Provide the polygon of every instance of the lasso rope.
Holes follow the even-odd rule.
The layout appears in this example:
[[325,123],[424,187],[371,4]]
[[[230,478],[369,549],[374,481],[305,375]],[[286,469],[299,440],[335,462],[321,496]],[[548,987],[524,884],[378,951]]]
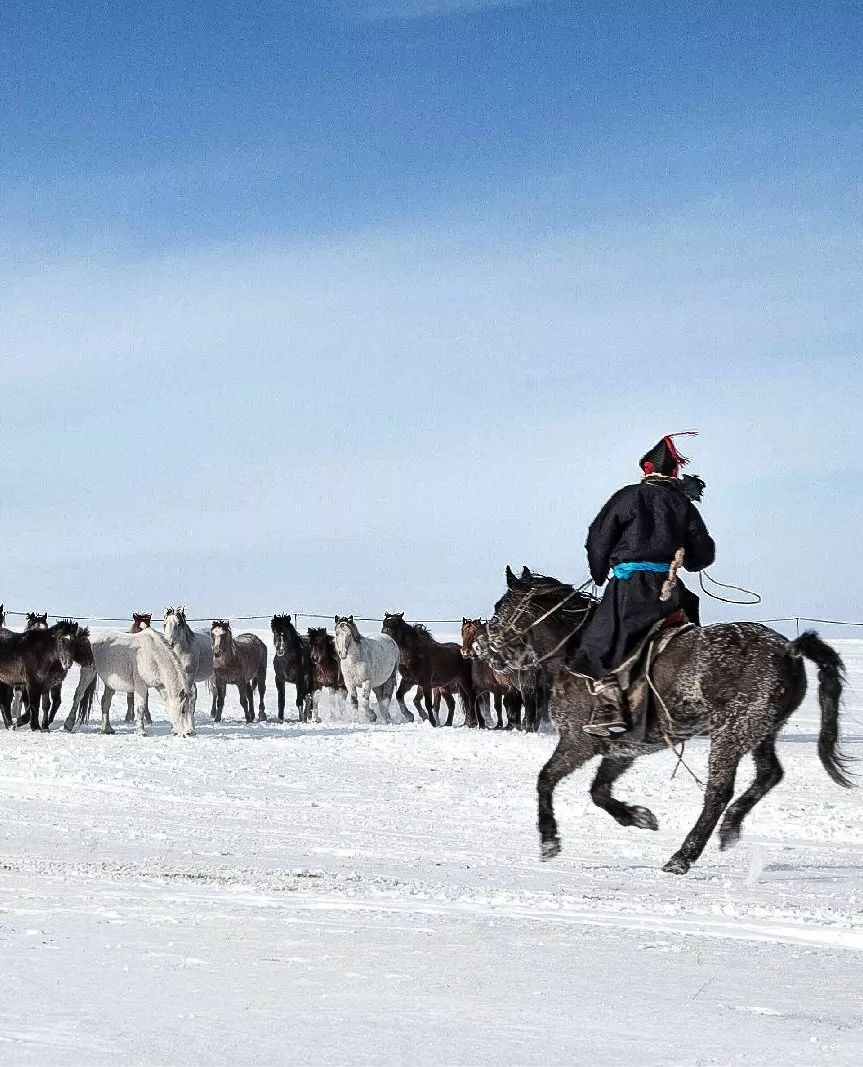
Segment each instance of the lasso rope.
[[[739,586],[727,583],[723,583],[713,578],[707,571],[703,570],[699,574],[700,587],[705,594],[715,600],[730,604],[744,606],[753,606],[762,602],[762,596],[755,592]],[[753,599],[745,600],[738,600],[721,596],[710,591],[704,584],[705,576],[711,584],[720,588],[733,590],[744,594]]]

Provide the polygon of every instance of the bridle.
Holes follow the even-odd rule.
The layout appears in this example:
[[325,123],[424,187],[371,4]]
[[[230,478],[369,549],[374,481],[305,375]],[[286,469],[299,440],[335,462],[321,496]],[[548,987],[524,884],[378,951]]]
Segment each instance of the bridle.
[[[536,586],[523,594],[515,609],[502,626],[492,627],[492,619],[486,627],[487,638],[489,645],[496,654],[503,658],[506,649],[518,642],[525,648],[536,652],[527,637],[537,626],[559,612],[566,615],[578,614],[580,620],[550,651],[535,659],[534,666],[538,666],[555,656],[582,628],[595,605],[596,600],[583,592],[591,584],[589,580],[581,586],[570,591],[568,595],[527,625],[519,629],[515,624],[522,614],[527,613],[531,601],[538,592]],[[586,607],[565,609],[565,605],[576,596],[588,596],[590,600]]]

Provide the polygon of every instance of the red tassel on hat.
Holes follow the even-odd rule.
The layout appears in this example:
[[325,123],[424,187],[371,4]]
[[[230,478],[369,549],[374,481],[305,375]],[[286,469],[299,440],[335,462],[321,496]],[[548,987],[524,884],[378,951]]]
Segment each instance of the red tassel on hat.
[[[681,467],[689,463],[689,459],[681,454],[674,443],[673,438],[680,436],[697,436],[699,431],[682,431],[664,436],[664,440],[675,462]],[[650,463],[646,466],[652,466]]]

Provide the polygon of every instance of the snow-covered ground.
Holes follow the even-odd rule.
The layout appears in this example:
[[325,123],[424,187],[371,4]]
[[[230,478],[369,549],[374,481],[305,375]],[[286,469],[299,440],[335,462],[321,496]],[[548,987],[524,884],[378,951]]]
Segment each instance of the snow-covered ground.
[[[779,750],[787,778],[750,816],[740,848],[722,855],[713,841],[692,873],[680,879],[659,870],[696,818],[701,791],[666,753],[643,761],[617,785],[619,796],[648,803],[662,822],[658,834],[620,827],[588,801],[588,768],[559,786],[556,805],[565,852],[550,865],[538,862],[534,782],[555,738],[408,726],[244,724],[232,690],[223,724],[212,726],[201,693],[197,738],[171,738],[156,699],[153,733],[138,739],[124,723],[120,697],[115,702],[116,737],[101,737],[94,725],[75,734],[0,733],[0,803],[2,807],[0,938],[5,995],[0,1002],[0,1062],[12,1064],[464,1063],[587,1064],[862,1063],[863,1044],[863,796],[833,786],[816,757],[817,709],[811,696],[786,730]],[[844,718],[847,750],[863,757],[863,643],[836,642],[848,661],[851,683]],[[696,771],[704,770],[706,744],[690,744],[686,757]],[[267,710],[275,712],[271,678]]]

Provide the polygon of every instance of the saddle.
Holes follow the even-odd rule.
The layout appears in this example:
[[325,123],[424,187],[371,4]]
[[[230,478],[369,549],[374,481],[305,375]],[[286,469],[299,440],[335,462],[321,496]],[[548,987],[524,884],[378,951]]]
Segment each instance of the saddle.
[[649,717],[654,703],[651,685],[651,671],[655,660],[676,637],[694,627],[687,619],[684,612],[680,610],[656,623],[633,653],[612,673],[616,676],[628,707],[632,727],[625,736],[627,740],[642,741],[646,736]]

